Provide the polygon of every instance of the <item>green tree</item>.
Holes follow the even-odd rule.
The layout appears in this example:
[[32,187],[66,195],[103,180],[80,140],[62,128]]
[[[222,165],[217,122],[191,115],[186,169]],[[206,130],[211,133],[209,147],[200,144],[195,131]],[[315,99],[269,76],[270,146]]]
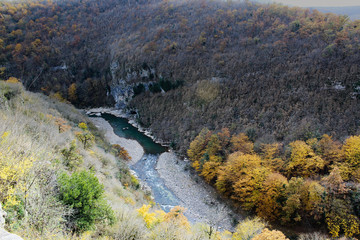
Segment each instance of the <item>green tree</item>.
[[60,176],[58,181],[60,186],[60,199],[64,204],[69,206],[74,209],[74,213],[69,219],[72,224],[71,228],[73,232],[81,232],[92,229],[96,223],[113,224],[115,219],[113,211],[104,199],[104,186],[100,184],[98,178],[92,173],[84,170],[82,171],[73,173],[71,176],[65,173]]

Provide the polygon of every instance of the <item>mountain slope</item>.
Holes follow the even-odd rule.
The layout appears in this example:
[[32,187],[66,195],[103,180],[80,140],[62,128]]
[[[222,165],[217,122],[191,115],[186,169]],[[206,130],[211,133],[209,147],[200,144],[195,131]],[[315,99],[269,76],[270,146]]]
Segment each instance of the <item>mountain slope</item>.
[[[324,14],[314,11],[277,5],[263,5],[248,3],[226,3],[207,1],[182,1],[176,2],[162,1],[140,1],[136,3],[125,1],[73,1],[42,3],[42,6],[19,6],[15,9],[28,8],[28,13],[13,10],[10,6],[1,7],[5,28],[2,32],[3,43],[1,64],[5,67],[4,76],[18,75],[29,89],[41,89],[46,93],[64,97],[79,105],[95,105],[112,104],[111,93],[117,98],[124,99],[139,110],[139,121],[153,130],[156,136],[185,150],[189,143],[204,126],[217,130],[230,125],[233,132],[247,131],[254,140],[260,137],[259,141],[290,140],[300,137],[306,138],[328,133],[339,138],[352,134],[357,134],[359,130],[358,114],[359,68],[359,24],[333,14]],[[123,87],[118,91],[112,91],[117,86],[123,84],[127,87],[126,94]]]

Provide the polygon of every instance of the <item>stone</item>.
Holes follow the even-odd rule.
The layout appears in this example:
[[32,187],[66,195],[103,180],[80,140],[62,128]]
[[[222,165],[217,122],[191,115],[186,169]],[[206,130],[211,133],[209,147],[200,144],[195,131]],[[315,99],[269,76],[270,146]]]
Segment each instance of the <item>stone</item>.
[[8,232],[3,228],[5,224],[5,218],[7,214],[6,213],[2,208],[0,202],[0,240],[23,240],[22,238],[17,235],[13,234],[12,234]]

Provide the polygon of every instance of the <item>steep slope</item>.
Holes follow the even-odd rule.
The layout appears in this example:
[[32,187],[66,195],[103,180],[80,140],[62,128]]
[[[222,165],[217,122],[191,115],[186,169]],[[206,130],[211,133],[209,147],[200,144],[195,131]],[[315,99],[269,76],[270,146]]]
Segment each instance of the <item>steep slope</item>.
[[183,150],[203,127],[220,130],[223,126],[230,126],[233,132],[246,131],[254,141],[260,137],[259,141],[287,141],[297,138],[316,137],[323,133],[328,133],[339,138],[359,132],[358,112],[359,74],[359,22],[350,22],[346,18],[332,14],[323,14],[315,10],[287,7],[274,4],[270,5],[208,1],[113,1],[80,1],[72,0],[64,2],[40,2],[36,4],[18,4],[2,3],[2,13],[4,26],[1,33],[2,43],[1,63],[5,77],[12,75],[19,76],[28,88],[66,98],[79,105],[94,105],[113,104],[110,92],[116,100],[131,101],[131,106],[139,110],[139,121],[153,130],[156,136]]

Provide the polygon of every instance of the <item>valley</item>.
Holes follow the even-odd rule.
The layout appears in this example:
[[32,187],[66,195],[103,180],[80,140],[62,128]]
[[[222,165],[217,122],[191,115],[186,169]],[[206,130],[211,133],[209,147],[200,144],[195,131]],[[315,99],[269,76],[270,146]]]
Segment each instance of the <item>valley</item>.
[[[253,1],[169,0],[31,0],[17,1],[1,0],[0,8],[0,204],[7,213],[4,229],[30,239],[203,239],[280,239],[321,240],[329,238],[358,238],[360,234],[360,21],[326,11],[334,10],[293,7],[274,3],[264,4]],[[358,9],[352,8],[351,14],[356,17]],[[293,228],[298,236],[291,236]]]
[[[191,173],[189,163],[180,158],[173,152],[168,152],[166,148],[156,143],[150,138],[138,131],[126,119],[118,117],[106,113],[99,117],[90,118],[100,130],[105,131],[105,135],[112,144],[121,144],[123,140],[119,137],[123,137],[139,141],[144,149],[144,154],[140,159],[137,154],[132,154],[132,150],[140,148],[138,144],[122,145],[129,152],[132,157],[130,164],[130,168],[135,171],[136,175],[141,181],[145,190],[151,191],[154,200],[164,211],[169,212],[172,207],[179,206],[186,208],[184,215],[193,223],[206,223],[214,227],[219,230],[235,230],[234,224],[239,221],[243,217],[235,213],[221,200],[216,192],[201,179],[193,173]],[[111,137],[113,131],[118,137]],[[141,153],[141,150],[136,151]]]

